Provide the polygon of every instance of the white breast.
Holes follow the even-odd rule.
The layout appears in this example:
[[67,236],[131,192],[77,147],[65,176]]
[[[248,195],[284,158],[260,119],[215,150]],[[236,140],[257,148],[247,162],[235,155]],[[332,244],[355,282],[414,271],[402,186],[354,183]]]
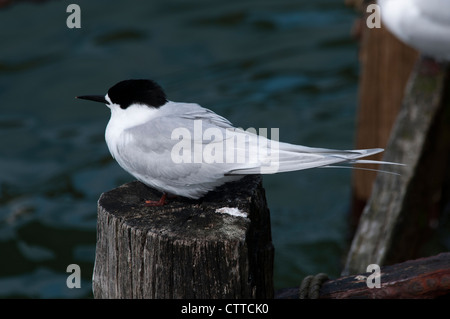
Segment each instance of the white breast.
[[[108,106],[111,110],[111,116],[105,131],[105,139],[111,155],[119,162],[119,158],[117,150],[118,143],[126,143],[124,131],[132,127],[140,125],[148,121],[154,117],[159,110],[156,108],[148,107],[147,105],[137,104],[131,105],[125,109],[120,108],[120,106],[111,102]],[[110,102],[109,97],[105,96],[109,103]]]
[[378,3],[381,7],[381,18],[386,27],[402,41],[413,47],[425,55],[432,57],[438,60],[450,60],[450,0],[378,0]]

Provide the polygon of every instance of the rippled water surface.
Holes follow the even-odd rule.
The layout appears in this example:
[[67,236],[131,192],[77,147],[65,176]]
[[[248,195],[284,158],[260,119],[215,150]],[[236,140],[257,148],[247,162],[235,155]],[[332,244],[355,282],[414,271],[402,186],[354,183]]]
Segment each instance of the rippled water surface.
[[[230,119],[237,127],[279,128],[281,140],[304,145],[347,149],[353,147],[358,65],[356,44],[349,34],[356,14],[339,0],[308,1],[304,0],[162,1],[110,1],[77,1],[81,8],[81,29],[67,29],[66,1],[48,1],[40,4],[20,3],[0,9],[1,50],[0,59],[0,297],[67,298],[92,297],[90,284],[95,253],[97,201],[101,193],[132,180],[110,156],[104,141],[104,131],[110,112],[104,105],[74,100],[75,95],[101,94],[118,81],[129,78],[151,78],[162,84],[170,100],[199,103]],[[350,196],[350,170],[316,169],[264,177],[264,184],[271,213],[273,241],[275,248],[275,288],[297,286],[305,275],[326,272],[333,277],[339,275],[342,258],[346,251],[347,218]],[[82,289],[68,289],[66,267],[73,263],[81,265]]]

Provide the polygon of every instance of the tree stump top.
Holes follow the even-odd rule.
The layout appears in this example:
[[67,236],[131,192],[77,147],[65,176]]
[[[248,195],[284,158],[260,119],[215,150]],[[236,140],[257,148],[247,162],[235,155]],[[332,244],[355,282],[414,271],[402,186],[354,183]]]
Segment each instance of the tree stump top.
[[[149,207],[144,206],[145,200],[157,200],[161,197],[161,193],[144,185],[138,181],[130,182],[103,194],[99,200],[99,207],[103,208],[116,218],[131,227],[138,227],[143,231],[156,231],[161,235],[176,239],[184,239],[189,238],[222,240],[228,238],[239,238],[243,239],[249,222],[248,203],[257,186],[261,181],[261,176],[247,176],[239,181],[223,185],[215,191],[210,192],[204,197],[198,200],[194,200],[181,197],[170,198],[165,206]],[[247,217],[229,215],[222,213],[223,208],[236,208],[241,213],[247,215]]]

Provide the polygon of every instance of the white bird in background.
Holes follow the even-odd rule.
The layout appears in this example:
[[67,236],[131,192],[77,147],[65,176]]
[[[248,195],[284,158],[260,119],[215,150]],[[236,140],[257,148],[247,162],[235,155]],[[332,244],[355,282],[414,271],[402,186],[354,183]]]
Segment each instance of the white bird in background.
[[450,61],[450,0],[377,0],[381,10],[381,19],[384,24],[395,36],[408,45],[414,48],[420,52],[425,56],[434,58],[438,62]]
[[224,183],[237,180],[248,174],[269,174],[307,169],[317,167],[328,167],[344,163],[369,163],[400,164],[386,162],[365,160],[360,159],[383,151],[383,149],[349,150],[336,150],[320,148],[313,148],[285,143],[233,127],[229,121],[210,110],[193,103],[182,103],[169,101],[161,87],[151,80],[125,80],[111,87],[105,96],[99,95],[79,96],[78,98],[105,103],[111,111],[111,116],[105,132],[105,139],[110,152],[121,167],[143,183],[164,193],[159,201],[146,201],[147,206],[164,205],[167,194],[177,195],[194,199],[200,198]]

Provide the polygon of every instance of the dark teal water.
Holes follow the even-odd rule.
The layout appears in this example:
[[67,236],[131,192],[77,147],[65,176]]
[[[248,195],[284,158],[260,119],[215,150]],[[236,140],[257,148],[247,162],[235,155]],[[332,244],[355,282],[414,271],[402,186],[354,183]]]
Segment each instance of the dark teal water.
[[[68,1],[49,1],[38,5],[27,3],[0,8],[0,297],[65,298],[91,297],[91,281],[96,239],[96,203],[101,193],[133,179],[111,159],[104,140],[104,131],[110,111],[103,105],[75,100],[74,96],[86,94],[104,94],[111,85],[126,78],[151,78],[162,84],[170,100],[196,102],[230,119],[237,127],[279,128],[280,140],[311,146],[348,149],[353,147],[358,68],[357,49],[349,34],[356,14],[339,0],[308,1],[304,0],[162,1],[110,1],[77,1],[81,8],[81,29],[66,28]],[[273,240],[275,248],[275,287],[280,288],[298,285],[304,276],[322,271],[336,277],[340,273],[342,260],[347,248],[347,215],[350,197],[350,170],[330,169],[316,169],[265,177],[264,183],[271,212]],[[66,267],[74,263],[80,265],[82,278],[81,289],[68,289]]]

